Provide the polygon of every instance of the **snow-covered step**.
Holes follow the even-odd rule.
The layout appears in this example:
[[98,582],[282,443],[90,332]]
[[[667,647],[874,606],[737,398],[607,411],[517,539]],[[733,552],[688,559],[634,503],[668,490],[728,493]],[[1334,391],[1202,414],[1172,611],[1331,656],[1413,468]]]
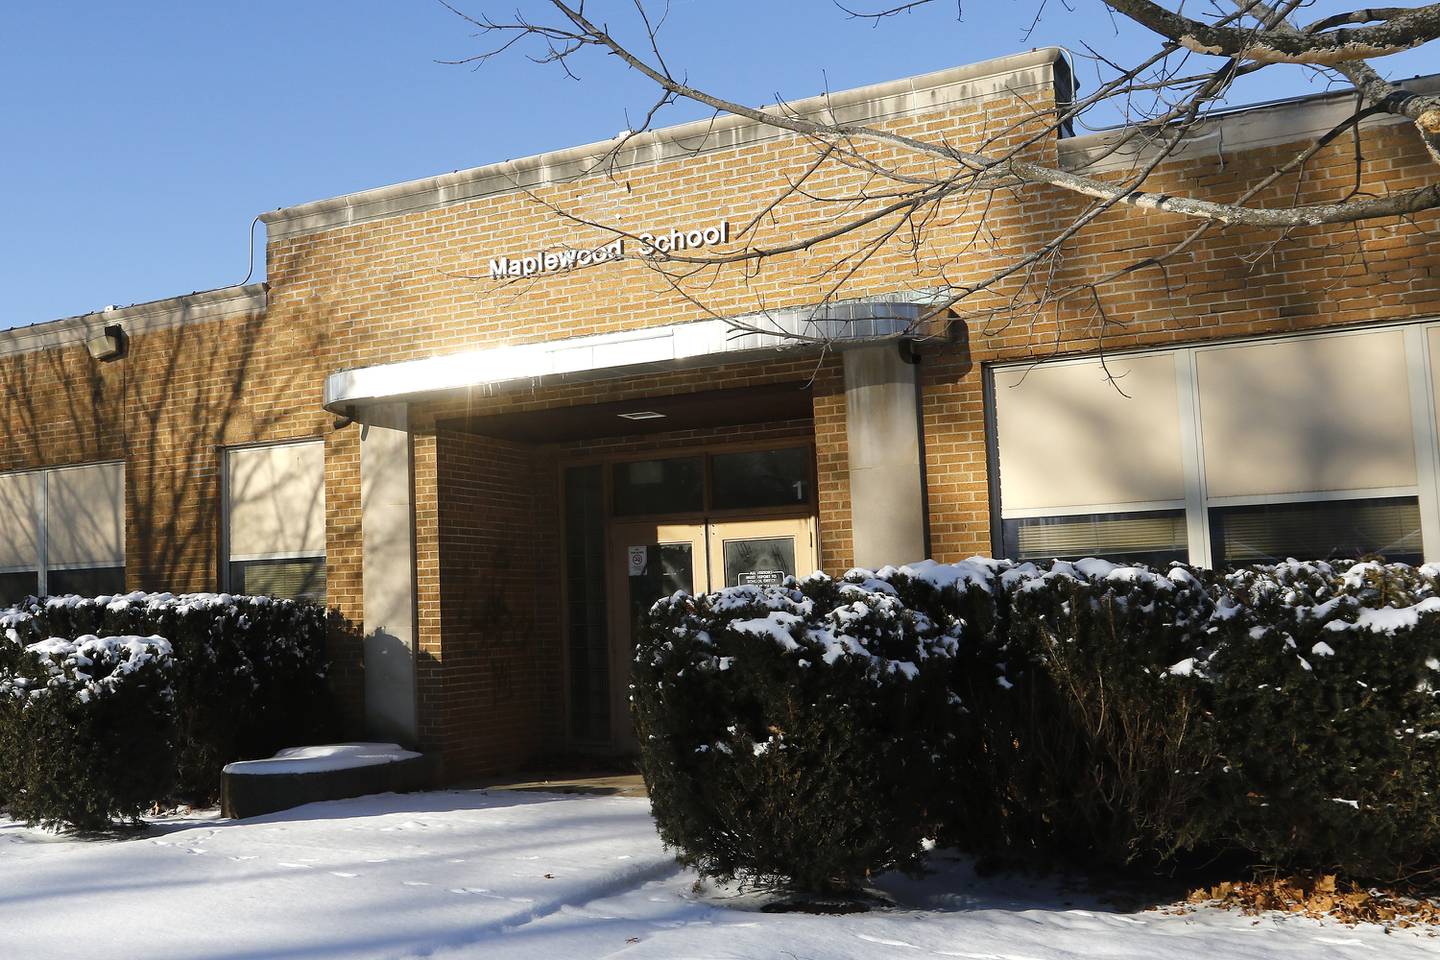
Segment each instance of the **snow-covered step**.
[[231,819],[252,817],[315,802],[344,799],[387,792],[410,792],[432,788],[435,777],[434,759],[391,743],[341,743],[288,748],[269,758],[229,763],[222,772],[222,813]]

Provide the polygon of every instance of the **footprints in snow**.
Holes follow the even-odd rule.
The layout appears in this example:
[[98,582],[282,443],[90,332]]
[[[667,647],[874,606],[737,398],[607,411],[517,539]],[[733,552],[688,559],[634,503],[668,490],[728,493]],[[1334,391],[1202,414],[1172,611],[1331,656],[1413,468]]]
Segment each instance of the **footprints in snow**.
[[[455,895],[473,896],[522,904],[533,904],[533,898],[504,896],[484,887],[461,887],[436,888]],[[295,858],[291,860],[273,861],[274,866],[290,871],[311,871],[320,865],[321,858]],[[431,824],[421,820],[412,820],[379,828],[377,832],[394,832],[431,829]],[[151,843],[195,855],[202,855],[209,852],[201,847],[162,839],[152,839]],[[362,874],[353,870],[324,870],[327,875],[344,880],[357,880],[362,878]],[[250,854],[226,855],[225,860],[237,863],[246,863],[260,860],[261,856]],[[434,885],[430,881],[410,879],[400,881],[401,885],[409,887],[430,887]],[[394,862],[390,857],[365,858],[364,863],[377,865]],[[448,864],[463,864],[468,862],[466,858],[446,858]],[[536,855],[514,858],[520,861],[539,861],[541,857]],[[620,861],[632,859],[629,854],[615,857]],[[203,843],[209,836],[197,841]],[[517,873],[516,877],[529,875]]]

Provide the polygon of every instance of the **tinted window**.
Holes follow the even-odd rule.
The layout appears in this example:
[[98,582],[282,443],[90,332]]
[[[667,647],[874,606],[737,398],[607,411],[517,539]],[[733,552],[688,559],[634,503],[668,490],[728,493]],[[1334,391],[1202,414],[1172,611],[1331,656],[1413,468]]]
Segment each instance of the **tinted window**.
[[1292,558],[1304,560],[1354,558],[1375,555],[1388,561],[1417,564],[1423,561],[1418,503],[1415,497],[1257,505],[1210,509],[1213,558],[1216,567],[1275,562]]
[[712,504],[717,509],[774,507],[804,504],[810,499],[810,452],[807,447],[774,450],[717,454],[712,457]]
[[606,740],[609,736],[609,658],[605,564],[605,520],[602,466],[590,465],[568,468],[565,473],[565,555],[571,734],[578,740]]
[[47,592],[53,596],[72,594],[90,597],[123,593],[125,588],[123,567],[107,567],[79,569],[49,570],[47,580]]
[[269,596],[291,599],[308,599],[323,603],[326,595],[326,567],[324,557],[232,562],[230,566],[230,590],[237,594]]
[[724,586],[729,587],[744,585],[763,586],[779,586],[786,577],[796,575],[794,537],[769,537],[762,538],[726,539],[724,543]]
[[613,471],[614,511],[617,515],[659,514],[701,512],[704,508],[703,472],[699,456],[658,460],[646,460],[615,464]]
[[0,573],[0,606],[11,606],[38,592],[38,577],[35,571],[24,571],[22,572],[6,572]]
[[1094,514],[1005,520],[1003,524],[1004,551],[1008,558],[1019,560],[1077,559],[1095,557],[1117,562],[1138,563],[1162,567],[1173,561],[1188,559],[1186,524],[1183,510],[1125,514]]

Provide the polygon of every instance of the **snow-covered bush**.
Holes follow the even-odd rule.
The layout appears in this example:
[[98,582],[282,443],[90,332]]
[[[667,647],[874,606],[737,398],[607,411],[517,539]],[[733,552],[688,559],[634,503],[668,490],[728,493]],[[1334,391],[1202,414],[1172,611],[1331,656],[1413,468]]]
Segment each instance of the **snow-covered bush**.
[[893,587],[883,581],[811,579],[768,588],[736,587],[696,599],[680,593],[655,605],[642,631],[635,665],[634,714],[647,786],[662,838],[706,876],[793,884],[812,893],[851,889],[873,872],[916,866],[939,812],[941,757],[954,722],[946,675],[961,638],[962,624],[950,615],[932,616],[898,603]]
[[157,636],[50,638],[17,649],[13,635],[8,642],[10,670],[0,678],[0,797],[13,817],[50,826],[65,824],[84,829],[108,828],[116,819],[134,819],[172,789],[175,767],[174,660],[169,642]]
[[[1357,879],[1390,879],[1440,862],[1440,569],[1376,564],[1285,563],[1222,574],[1177,564],[1162,572],[1096,560],[1039,564],[977,560],[811,578],[775,591],[736,588],[696,599],[677,594],[652,608],[636,658],[634,700],[644,769],[664,838],[710,874],[791,878],[817,887],[885,864],[913,864],[916,838],[940,823],[940,838],[979,853],[1107,865],[1196,861],[1224,855],[1301,870],[1337,871]],[[856,855],[838,862],[832,850],[848,843]],[[869,828],[874,847],[856,840]]]
[[1440,597],[1435,596],[1435,569],[1371,563],[1342,566],[1293,562],[1232,572],[1217,587],[1218,606],[1207,624],[1209,655],[1195,666],[1214,688],[1215,728],[1224,758],[1223,807],[1234,841],[1263,861],[1291,867],[1335,869],[1356,876],[1392,879],[1420,869],[1440,868]]
[[[179,792],[196,800],[213,797],[218,791],[220,769],[230,761],[263,757],[315,734],[328,717],[325,682],[327,618],[324,608],[304,602],[265,597],[204,594],[135,593],[117,596],[36,598],[0,614],[0,630],[21,645],[50,637],[158,635],[170,640],[174,653],[175,708],[179,734]],[[0,676],[6,666],[0,650]]]
[[[1091,560],[1011,566],[999,574],[1003,628],[973,639],[980,669],[960,678],[958,694],[971,710],[982,743],[951,760],[960,784],[991,793],[991,815],[954,823],[949,838],[977,852],[1033,854],[1078,862],[1157,862],[1198,844],[1206,826],[1216,755],[1212,725],[1208,721],[1209,691],[1192,672],[1172,666],[1194,661],[1212,603],[1203,581],[1182,566],[1162,572]],[[977,796],[970,805],[983,812],[986,798]]]

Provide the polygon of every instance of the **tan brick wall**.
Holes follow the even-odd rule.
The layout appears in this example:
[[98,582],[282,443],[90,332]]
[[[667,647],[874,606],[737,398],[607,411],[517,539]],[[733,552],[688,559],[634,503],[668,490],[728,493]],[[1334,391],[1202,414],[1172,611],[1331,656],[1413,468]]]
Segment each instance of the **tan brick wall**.
[[[223,446],[321,436],[327,439],[327,541],[330,600],[346,618],[360,620],[358,442],[354,433],[332,433],[330,416],[319,408],[320,384],[329,367],[327,326],[296,330],[273,316],[237,315],[132,335],[125,359],[107,364],[92,360],[80,342],[39,352],[0,357],[0,471],[111,460],[125,461],[126,585],[131,590],[209,591],[220,588],[220,476]],[[339,631],[332,642],[333,679],[343,726],[357,731],[362,705],[357,642]]]
[[[127,465],[127,573],[131,587],[211,590],[218,584],[219,450],[225,444],[324,436],[330,599],[346,618],[362,618],[358,426],[336,431],[319,404],[324,375],[339,369],[474,349],[702,319],[707,314],[643,264],[632,260],[510,285],[479,278],[489,257],[586,242],[587,234],[518,192],[271,242],[269,253],[270,307],[264,316],[213,320],[137,336],[125,361],[98,365],[78,345],[0,359],[0,470],[125,458]],[[482,440],[434,423],[457,417],[793,380],[812,381],[812,425],[815,445],[823,564],[838,572],[852,561],[845,406],[839,359],[795,353],[760,362],[458,399],[414,411],[420,706],[424,741],[445,747],[457,777],[496,769],[560,741],[560,647],[558,619],[522,581],[558,584],[558,463],[568,456],[638,441],[528,448]],[[959,344],[925,346],[921,371],[933,554],[944,560],[990,551],[982,387],[983,365],[999,360],[1097,349],[1151,345],[1434,314],[1440,304],[1440,248],[1430,241],[1437,217],[1296,231],[1270,251],[1273,232],[1217,230],[1165,270],[1138,271],[1102,290],[1103,318],[1083,297],[1039,317],[971,318]],[[814,157],[811,145],[791,139],[643,166],[617,177],[540,188],[543,201],[638,230],[750,220]],[[952,203],[937,212],[918,257],[897,243],[857,268],[843,296],[881,295],[940,282],[970,280],[1052,235],[1084,202],[1059,190],[1000,195],[988,213],[995,248],[969,246],[980,207]],[[835,247],[709,272],[689,290],[722,316],[816,301],[826,294]],[[1116,210],[1066,246],[1060,284],[1091,277],[1177,241],[1194,221]],[[1202,182],[1233,196],[1289,155],[1283,146],[1174,162],[1152,186],[1178,190]],[[1404,188],[1434,173],[1408,127],[1367,129],[1366,191]],[[893,123],[898,132],[963,141],[1001,130],[1021,105],[999,97]],[[1345,182],[1352,160],[1349,143],[1338,143],[1316,158],[1303,181],[1283,180],[1255,203],[1307,202]],[[785,237],[836,215],[833,205],[794,201],[762,221],[760,241]],[[342,708],[352,725],[361,714],[359,645],[335,649]],[[487,584],[517,612],[498,638],[479,612]],[[841,195],[859,174],[829,163],[811,181],[812,189]],[[658,447],[705,438],[679,435],[643,441]],[[503,570],[496,568],[500,547],[523,551]],[[1012,291],[1001,287],[993,298],[961,308],[981,310]],[[876,159],[897,160],[895,149],[875,148]],[[1036,153],[1053,160],[1055,144],[1042,142]]]

